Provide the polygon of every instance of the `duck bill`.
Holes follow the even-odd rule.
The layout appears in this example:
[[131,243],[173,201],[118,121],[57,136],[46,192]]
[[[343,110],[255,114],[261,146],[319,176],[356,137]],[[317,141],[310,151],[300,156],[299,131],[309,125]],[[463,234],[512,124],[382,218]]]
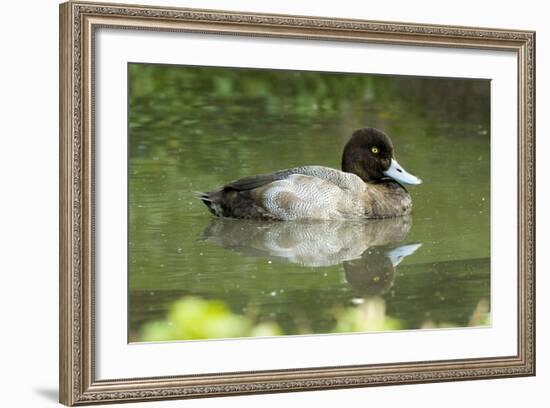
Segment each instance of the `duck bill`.
[[410,244],[402,245],[389,251],[386,255],[390,260],[393,266],[396,267],[406,257],[415,253],[417,249],[423,245],[420,243],[416,243],[414,244]]
[[385,176],[390,177],[397,181],[401,183],[410,184],[421,184],[422,180],[404,170],[402,166],[394,159],[392,159],[390,167],[383,173]]

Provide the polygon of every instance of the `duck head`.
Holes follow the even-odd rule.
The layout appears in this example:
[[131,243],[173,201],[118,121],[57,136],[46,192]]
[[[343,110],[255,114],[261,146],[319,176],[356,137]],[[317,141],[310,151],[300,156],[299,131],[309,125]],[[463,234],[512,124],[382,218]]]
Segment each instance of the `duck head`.
[[393,145],[390,139],[385,133],[373,128],[363,128],[354,131],[350,139],[344,148],[342,160],[342,171],[355,174],[366,182],[374,182],[389,177],[401,183],[410,184],[420,184],[422,180],[404,170],[395,159]]

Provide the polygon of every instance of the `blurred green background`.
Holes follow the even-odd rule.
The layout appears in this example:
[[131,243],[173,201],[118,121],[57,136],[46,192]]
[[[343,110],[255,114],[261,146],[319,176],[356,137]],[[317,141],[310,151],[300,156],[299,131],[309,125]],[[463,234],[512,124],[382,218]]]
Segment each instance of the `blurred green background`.
[[[206,67],[172,66],[129,63],[129,341],[151,341],[469,326],[485,325],[490,323],[490,88],[489,80],[389,76]],[[367,126],[377,127],[391,136],[399,163],[425,182],[409,188],[414,204],[413,219],[341,224],[291,224],[284,226],[237,220],[215,220],[193,193],[210,190],[239,177],[309,164],[339,168],[342,148],[354,129]],[[399,261],[392,259],[402,246],[414,242],[422,245]]]

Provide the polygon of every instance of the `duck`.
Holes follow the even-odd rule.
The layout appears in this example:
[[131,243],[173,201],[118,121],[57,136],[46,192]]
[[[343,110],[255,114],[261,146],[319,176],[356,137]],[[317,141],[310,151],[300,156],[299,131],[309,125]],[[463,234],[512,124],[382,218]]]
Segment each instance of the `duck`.
[[396,160],[391,139],[383,131],[370,127],[365,127],[354,131],[343,149],[341,164],[341,170],[319,165],[309,165],[280,170],[267,174],[262,174],[245,177],[228,183],[212,191],[198,193],[198,197],[213,215],[221,217],[248,219],[287,221],[300,220],[332,220],[393,218],[407,215],[412,212],[412,198],[403,184],[417,185],[422,183],[421,179],[407,172]]

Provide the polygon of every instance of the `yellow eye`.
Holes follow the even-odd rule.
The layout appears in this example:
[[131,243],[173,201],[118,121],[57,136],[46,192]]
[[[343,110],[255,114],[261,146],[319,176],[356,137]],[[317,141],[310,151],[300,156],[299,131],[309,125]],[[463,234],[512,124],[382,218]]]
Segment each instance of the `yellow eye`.
[[371,147],[371,151],[373,154],[377,154],[379,153],[379,149],[376,147]]

